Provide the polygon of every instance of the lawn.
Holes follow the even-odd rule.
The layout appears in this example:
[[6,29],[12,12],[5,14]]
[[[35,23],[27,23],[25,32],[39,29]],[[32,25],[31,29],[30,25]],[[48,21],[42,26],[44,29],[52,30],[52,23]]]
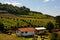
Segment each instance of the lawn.
[[10,35],[6,34],[0,34],[0,40],[32,40],[34,38],[28,38],[18,37],[14,34]]
[[[17,37],[16,34],[9,35],[7,34],[0,34],[0,40],[33,40],[33,38],[29,38]],[[41,37],[36,38],[39,40],[41,40]],[[46,36],[47,39],[44,40],[49,40],[48,36],[47,38]]]
[[10,35],[4,34],[0,34],[0,40],[24,40],[21,38],[19,38],[14,35]]

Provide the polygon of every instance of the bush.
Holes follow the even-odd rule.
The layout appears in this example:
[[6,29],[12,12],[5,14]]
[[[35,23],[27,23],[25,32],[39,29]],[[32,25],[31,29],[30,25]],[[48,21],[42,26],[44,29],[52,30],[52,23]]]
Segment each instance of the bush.
[[39,34],[41,35],[43,35],[47,32],[45,31],[40,31]]
[[60,40],[60,34],[58,34],[57,40]]
[[4,27],[3,23],[1,21],[0,23],[0,31],[3,31]]
[[50,32],[52,32],[50,31],[54,28],[54,24],[52,22],[48,22],[46,25],[47,30]]
[[58,37],[57,33],[52,33],[52,35],[51,40],[57,40],[57,35]]

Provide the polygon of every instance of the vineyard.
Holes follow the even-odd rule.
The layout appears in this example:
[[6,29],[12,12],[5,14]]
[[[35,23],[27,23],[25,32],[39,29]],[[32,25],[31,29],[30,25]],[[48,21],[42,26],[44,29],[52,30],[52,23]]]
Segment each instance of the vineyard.
[[29,15],[15,15],[7,13],[3,14],[0,13],[0,22],[2,22],[3,23],[5,28],[10,29],[11,27],[15,28],[13,27],[37,27],[44,26],[49,22],[51,21],[54,25],[55,23],[55,21],[53,17],[47,17],[46,15],[33,13],[29,13]]

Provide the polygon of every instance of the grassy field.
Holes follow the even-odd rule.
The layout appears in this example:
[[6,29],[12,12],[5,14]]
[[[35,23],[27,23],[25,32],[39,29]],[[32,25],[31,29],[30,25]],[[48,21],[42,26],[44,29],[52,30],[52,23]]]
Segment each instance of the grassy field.
[[[6,34],[0,34],[0,40],[33,40],[33,38],[30,38],[18,37],[14,34],[10,35]],[[44,37],[48,39],[44,39],[46,40],[50,40],[49,37],[45,37],[47,36]],[[41,40],[41,37],[38,37],[37,40]]]
[[[4,25],[4,27],[10,28],[12,26],[13,27],[17,26],[17,23],[19,23],[19,27],[20,26],[24,27],[32,24],[34,27],[36,24],[37,28],[39,26],[45,26],[50,20],[54,25],[55,23],[55,19],[52,17],[47,17],[46,15],[40,14],[35,14],[31,13],[28,15],[18,15],[20,16],[16,15],[15,15],[7,13],[4,14],[0,13],[0,20]],[[4,34],[0,34],[0,40],[33,40],[33,38],[29,38],[17,37],[16,34],[10,35]],[[50,38],[46,36],[47,39],[44,40],[50,40]],[[38,37],[37,40],[41,40],[41,37]],[[21,21],[21,19],[22,19],[22,20]],[[25,21],[22,21],[23,20]],[[8,25],[8,23],[9,23],[9,24]]]
[[0,40],[31,40],[33,38],[29,38],[17,37],[14,33],[13,35],[1,34],[0,35]]
[[[0,20],[4,25],[5,26],[9,27],[12,26],[17,26],[17,23],[19,23],[19,26],[24,26],[22,27],[27,26],[32,24],[33,26],[36,25],[36,27],[40,26],[44,26],[49,22],[51,21],[54,25],[55,23],[55,19],[51,17],[46,18],[48,17],[47,16],[40,14],[33,14],[33,13],[29,15],[18,15],[20,16],[16,15],[18,16],[12,14],[7,13],[3,14],[0,14]],[[23,20],[25,20],[26,21],[21,21]],[[8,25],[8,23],[9,23],[9,24]],[[30,23],[30,24],[29,25],[29,23]],[[21,19],[22,19],[22,20],[21,20]]]
[[13,35],[1,34],[0,35],[0,40],[23,40],[21,38],[17,38],[14,34],[14,37]]
[[[33,40],[33,38],[27,38],[21,37],[17,37],[16,34],[8,35],[9,34],[4,34],[0,33],[0,40]],[[43,40],[50,40],[51,33],[49,36],[45,36],[45,39]],[[37,40],[41,40],[41,39],[40,35],[37,39]],[[60,36],[60,31],[58,32],[57,32]]]

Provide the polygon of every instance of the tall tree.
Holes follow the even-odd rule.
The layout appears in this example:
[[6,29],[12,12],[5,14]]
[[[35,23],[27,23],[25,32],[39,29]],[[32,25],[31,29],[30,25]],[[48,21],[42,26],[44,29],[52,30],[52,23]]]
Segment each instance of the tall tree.
[[54,26],[52,22],[48,22],[46,25],[47,31],[48,29],[50,33],[51,31],[54,27]]
[[0,22],[0,31],[3,31],[4,30],[4,26],[2,22]]
[[59,29],[60,27],[60,16],[56,16],[56,24]]
[[0,3],[0,10],[5,10],[10,13],[15,14],[26,15],[28,15],[30,11],[30,9],[24,6],[20,7],[14,6],[10,4],[11,5],[7,4],[4,4]]

